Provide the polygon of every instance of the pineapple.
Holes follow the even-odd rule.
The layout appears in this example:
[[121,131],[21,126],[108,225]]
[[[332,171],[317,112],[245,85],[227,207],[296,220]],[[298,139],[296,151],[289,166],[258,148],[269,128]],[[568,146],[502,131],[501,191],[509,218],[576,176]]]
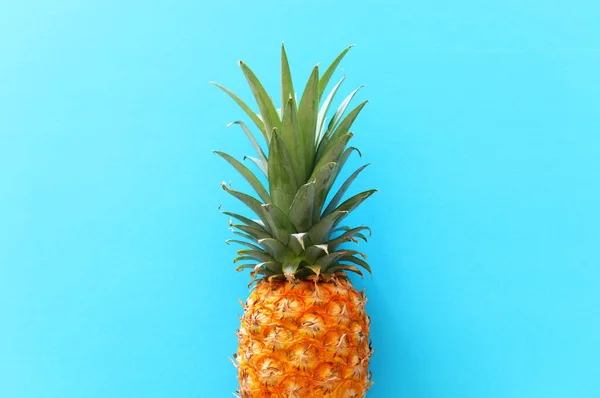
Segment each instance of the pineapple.
[[352,211],[376,191],[368,190],[342,201],[347,189],[366,165],[353,172],[333,196],[332,187],[348,158],[356,148],[347,146],[352,134],[349,129],[367,101],[345,113],[358,89],[349,94],[326,123],[328,110],[345,76],[324,96],[325,90],[335,70],[351,47],[344,49],[320,77],[318,65],[313,68],[298,105],[285,50],[282,44],[281,59],[281,109],[277,108],[251,69],[243,62],[239,63],[258,106],[258,115],[236,95],[223,86],[213,83],[224,91],[240,106],[262,135],[268,151],[264,151],[249,128],[241,121],[233,122],[244,131],[257,153],[255,157],[247,156],[268,183],[268,190],[254,173],[238,160],[223,152],[214,151],[238,171],[255,191],[255,196],[239,192],[222,182],[222,188],[245,204],[259,219],[253,219],[228,211],[232,232],[242,238],[227,241],[243,246],[234,261],[238,271],[249,269],[254,287],[246,303],[238,332],[239,345],[234,363],[238,367],[239,393],[241,397],[312,397],[351,398],[364,397],[372,382],[368,368],[372,350],[369,339],[369,318],[365,311],[366,296],[355,289],[347,276],[347,271],[362,275],[361,268],[371,273],[365,254],[344,245],[367,239],[364,233],[371,230],[366,226],[347,227],[341,223]]

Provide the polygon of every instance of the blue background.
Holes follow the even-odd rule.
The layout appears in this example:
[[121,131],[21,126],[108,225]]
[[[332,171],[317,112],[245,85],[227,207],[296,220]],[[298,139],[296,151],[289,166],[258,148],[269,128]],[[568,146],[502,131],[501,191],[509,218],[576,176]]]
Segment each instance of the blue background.
[[243,187],[240,177],[210,150],[220,148],[240,157],[252,151],[239,129],[225,129],[225,124],[243,116],[233,102],[207,82],[220,81],[249,100],[250,94],[236,61],[243,58],[278,98],[279,45],[285,40],[297,86],[302,85],[315,62],[328,63],[347,44],[357,43],[344,62],[346,92],[366,83],[357,100],[372,99],[356,124],[354,143],[372,164],[353,189],[377,187],[381,190],[351,218],[355,223],[370,222],[375,234],[366,248],[375,276],[356,283],[367,288],[375,352],[372,362],[375,382],[369,397],[454,398],[600,398],[600,4],[595,1],[431,1],[172,1],[41,1],[3,2],[0,18],[0,398],[227,397],[236,387],[235,372],[227,358],[235,351],[240,299],[247,296],[248,275],[234,272],[226,218],[216,210],[221,202],[230,211],[240,207],[218,187],[222,179]]

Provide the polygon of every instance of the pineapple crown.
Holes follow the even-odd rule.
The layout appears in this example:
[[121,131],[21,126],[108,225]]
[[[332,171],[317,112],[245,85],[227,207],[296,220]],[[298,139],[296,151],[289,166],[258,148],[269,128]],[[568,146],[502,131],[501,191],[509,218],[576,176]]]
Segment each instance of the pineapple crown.
[[212,81],[238,104],[260,132],[269,151],[265,153],[249,128],[240,120],[229,125],[239,125],[249,139],[257,153],[256,157],[246,156],[266,178],[268,190],[254,173],[242,163],[224,152],[214,151],[235,168],[254,190],[258,198],[235,190],[222,183],[222,188],[247,206],[260,219],[254,220],[232,212],[222,212],[238,222],[230,221],[231,231],[243,239],[231,239],[226,242],[240,244],[246,248],[239,250],[234,262],[239,264],[237,270],[251,269],[251,276],[254,282],[261,278],[294,280],[327,277],[348,271],[362,275],[359,267],[372,272],[362,252],[341,247],[348,242],[368,241],[363,231],[371,231],[367,226],[349,227],[340,224],[351,212],[377,190],[370,190],[359,193],[340,203],[351,184],[366,165],[359,168],[350,175],[327,203],[330,192],[344,165],[353,151],[360,153],[355,147],[346,147],[353,134],[349,129],[368,100],[346,113],[352,99],[361,87],[353,91],[343,100],[327,124],[327,111],[346,76],[341,78],[322,101],[323,96],[333,74],[351,46],[342,51],[320,77],[318,65],[314,67],[297,105],[286,51],[282,44],[281,55],[281,108],[277,109],[257,77],[245,63],[239,62],[259,109],[258,114],[230,90]]

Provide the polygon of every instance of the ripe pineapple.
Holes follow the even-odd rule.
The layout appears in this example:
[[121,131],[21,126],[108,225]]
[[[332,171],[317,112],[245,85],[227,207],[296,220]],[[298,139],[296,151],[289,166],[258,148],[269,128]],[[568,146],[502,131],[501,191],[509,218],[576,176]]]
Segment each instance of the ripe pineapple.
[[341,201],[350,185],[366,165],[361,167],[348,177],[328,202],[327,198],[348,157],[356,148],[346,146],[353,134],[348,130],[367,101],[345,114],[349,104],[358,89],[345,98],[327,124],[326,116],[333,99],[345,77],[340,80],[324,98],[324,92],[334,72],[350,47],[341,52],[320,78],[317,65],[313,70],[297,105],[286,53],[282,45],[281,60],[281,108],[277,109],[256,76],[244,62],[239,62],[259,108],[258,115],[231,91],[215,83],[239,105],[260,131],[268,149],[266,154],[248,127],[241,121],[233,122],[241,127],[257,152],[257,157],[247,157],[267,179],[268,191],[254,173],[239,161],[221,151],[215,151],[238,171],[255,191],[258,198],[234,190],[223,183],[222,188],[244,203],[259,219],[254,220],[235,213],[223,212],[238,222],[230,222],[233,233],[243,238],[227,241],[244,246],[234,261],[238,270],[249,269],[255,286],[244,306],[245,311],[238,331],[239,345],[236,357],[241,397],[308,397],[353,398],[364,397],[372,382],[368,367],[372,351],[369,340],[369,319],[365,311],[366,297],[352,286],[345,272],[362,274],[359,267],[371,272],[363,253],[342,246],[350,242],[358,243],[358,239],[367,240],[363,232],[371,230],[365,226],[352,227],[341,224],[348,214],[376,191],[371,189]]

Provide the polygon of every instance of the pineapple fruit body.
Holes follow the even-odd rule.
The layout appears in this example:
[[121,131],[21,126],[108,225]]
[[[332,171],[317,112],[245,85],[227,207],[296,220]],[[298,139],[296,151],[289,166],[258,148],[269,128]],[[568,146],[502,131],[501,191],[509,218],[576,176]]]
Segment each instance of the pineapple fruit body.
[[[281,48],[281,105],[278,109],[255,75],[244,62],[239,63],[258,106],[259,114],[228,89],[215,83],[237,103],[262,135],[265,146],[256,139],[251,129],[242,121],[235,122],[250,140],[256,154],[246,157],[254,171],[224,152],[214,151],[235,168],[254,190],[252,194],[243,193],[222,182],[224,190],[247,206],[258,219],[227,211],[222,212],[231,217],[230,226],[236,238],[228,241],[242,246],[234,260],[238,271],[248,269],[255,287],[247,301],[238,334],[239,344],[235,362],[238,368],[239,394],[244,398],[363,398],[371,384],[368,368],[371,352],[369,337],[369,319],[365,312],[365,295],[355,290],[347,276],[347,271],[363,275],[361,270],[372,271],[364,253],[346,246],[367,240],[368,225],[350,226],[343,222],[349,214],[377,191],[368,189],[343,200],[351,184],[367,165],[357,168],[334,192],[333,187],[350,156],[360,151],[347,145],[354,134],[349,129],[367,101],[345,112],[358,89],[351,92],[328,119],[328,110],[345,77],[341,78],[329,92],[325,91],[336,68],[350,47],[346,48],[323,73],[315,65],[301,95],[296,95],[285,49]],[[260,179],[254,172],[264,174]]]
[[260,281],[247,300],[244,313],[238,333],[239,347],[237,357],[240,386],[239,392],[243,398],[301,398],[305,397],[324,398],[362,398],[371,383],[368,367],[372,350],[369,341],[369,319],[365,311],[366,296],[357,292],[347,277],[341,275],[317,283],[310,281]]

